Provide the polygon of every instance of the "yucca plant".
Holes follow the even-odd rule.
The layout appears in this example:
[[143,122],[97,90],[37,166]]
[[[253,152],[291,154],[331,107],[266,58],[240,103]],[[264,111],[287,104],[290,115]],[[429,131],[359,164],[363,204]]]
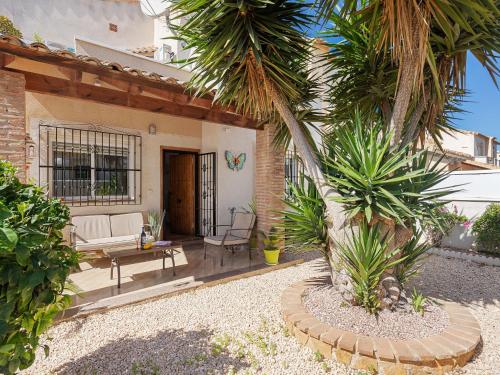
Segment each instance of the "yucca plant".
[[379,289],[379,285],[382,275],[388,270],[403,262],[405,258],[400,256],[400,250],[396,249],[388,252],[389,244],[392,238],[386,235],[381,237],[379,225],[369,226],[364,220],[359,227],[358,233],[353,233],[352,238],[343,243],[339,244],[339,255],[344,267],[352,281],[354,289],[354,297],[357,304],[363,307],[370,313],[376,313],[380,308]]
[[330,260],[327,222],[326,213],[326,207],[319,193],[309,177],[301,173],[297,184],[289,183],[290,189],[290,195],[284,199],[285,209],[281,212],[282,222],[281,226],[285,235],[285,245],[287,249],[300,251],[315,250],[319,248],[322,252],[326,260]]
[[426,218],[428,210],[443,204],[437,200],[451,192],[445,189],[431,190],[434,186],[445,179],[448,173],[439,168],[437,162],[427,167],[428,161],[426,150],[410,155],[407,147],[397,150],[390,147],[392,132],[384,132],[382,124],[377,121],[367,124],[358,110],[353,119],[338,127],[325,141],[325,150],[323,157],[325,167],[328,171],[328,183],[341,194],[335,200],[343,205],[351,219],[360,215],[365,216],[369,224],[376,215],[405,226],[410,221]]
[[400,248],[400,255],[402,259],[401,262],[394,267],[393,274],[401,285],[405,285],[409,279],[417,275],[420,268],[424,256],[431,246],[426,242],[422,241],[422,233],[420,230],[414,229],[412,238]]

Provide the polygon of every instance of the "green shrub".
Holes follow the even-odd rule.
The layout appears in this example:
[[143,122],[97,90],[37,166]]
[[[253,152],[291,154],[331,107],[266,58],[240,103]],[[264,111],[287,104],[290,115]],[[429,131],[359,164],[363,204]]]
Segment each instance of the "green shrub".
[[[69,209],[56,199],[47,199],[42,189],[36,186],[21,183],[14,175],[15,169],[6,162],[0,161],[0,373],[10,374],[30,366],[35,358],[35,350],[40,345],[39,338],[50,326],[55,316],[71,304],[70,296],[63,294],[70,269],[78,264],[77,253],[71,248],[63,244],[62,231],[69,219]],[[48,355],[48,347],[44,347]]]
[[22,33],[17,29],[9,18],[5,16],[1,15],[0,16],[0,32],[1,34],[14,36],[21,38],[23,37]]
[[472,229],[473,233],[477,236],[476,243],[480,251],[495,253],[500,255],[500,204],[490,204],[483,214],[474,222]]
[[380,225],[368,226],[364,221],[359,227],[359,232],[345,243],[339,245],[339,252],[345,268],[352,281],[354,289],[354,297],[357,304],[363,307],[370,313],[376,313],[380,307],[380,302],[378,293],[380,280],[383,273],[400,263],[405,258],[397,256],[401,250],[388,251],[389,244],[391,239],[386,236],[380,236]]

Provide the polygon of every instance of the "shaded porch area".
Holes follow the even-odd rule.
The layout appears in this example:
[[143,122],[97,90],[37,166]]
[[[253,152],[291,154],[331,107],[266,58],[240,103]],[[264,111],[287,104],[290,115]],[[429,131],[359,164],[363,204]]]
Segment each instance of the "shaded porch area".
[[122,263],[121,288],[117,287],[116,272],[113,279],[110,278],[110,258],[97,258],[80,262],[81,270],[71,274],[70,279],[82,291],[73,297],[73,306],[67,310],[62,318],[66,318],[76,315],[83,315],[96,311],[124,305],[202,285],[209,282],[265,268],[264,258],[261,251],[252,249],[252,259],[250,259],[246,248],[237,250],[233,253],[227,249],[224,254],[224,265],[220,266],[221,249],[213,246],[208,246],[206,260],[204,254],[203,242],[198,240],[183,241],[182,251],[175,255],[175,276],[173,275],[172,260],[167,257],[165,269],[162,269],[162,255],[144,254],[129,257]]

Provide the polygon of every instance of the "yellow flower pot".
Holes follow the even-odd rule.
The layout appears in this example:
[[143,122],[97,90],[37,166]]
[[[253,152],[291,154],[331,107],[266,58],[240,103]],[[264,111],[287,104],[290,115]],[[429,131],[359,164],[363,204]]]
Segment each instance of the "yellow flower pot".
[[265,263],[268,265],[274,265],[278,264],[279,256],[280,255],[280,251],[279,249],[273,250],[268,250],[264,249]]

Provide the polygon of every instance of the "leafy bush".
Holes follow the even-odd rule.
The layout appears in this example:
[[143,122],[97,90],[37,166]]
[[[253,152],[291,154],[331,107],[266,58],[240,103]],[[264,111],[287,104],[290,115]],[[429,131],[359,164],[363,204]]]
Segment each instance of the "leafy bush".
[[472,228],[473,232],[477,237],[476,242],[479,250],[482,251],[500,254],[500,204],[490,204],[483,214],[475,221]]
[[369,125],[363,122],[361,115],[357,112],[352,120],[341,126],[333,132],[334,136],[327,138],[323,157],[329,183],[341,196],[336,200],[343,204],[350,217],[363,216],[370,222],[377,215],[403,225],[408,222],[433,220],[430,210],[443,205],[437,199],[450,193],[450,191],[431,189],[446,178],[447,173],[435,163],[429,166],[427,152],[423,151],[410,155],[407,147],[397,150],[390,149],[390,141],[393,136],[392,132],[384,132],[381,122]]
[[[0,161],[0,373],[10,374],[30,366],[35,358],[35,351],[39,344],[39,336],[48,329],[56,315],[71,304],[70,296],[64,294],[65,285],[70,269],[78,264],[78,257],[73,249],[63,244],[62,231],[69,219],[69,209],[56,199],[47,199],[42,189],[33,185],[21,183],[14,175],[15,169],[6,162]],[[44,347],[48,355],[48,347]]]
[[449,235],[449,234],[456,224],[463,224],[468,223],[468,218],[464,215],[457,212],[456,208],[452,211],[445,207],[439,207],[432,210],[432,215],[434,218],[434,222],[429,222],[425,225],[425,229],[428,240],[430,244],[436,246],[440,246],[442,241],[443,237]]
[[9,18],[5,16],[1,15],[0,18],[0,32],[1,34],[14,36],[21,38],[23,37],[22,33],[17,29]]
[[399,257],[400,250],[388,251],[390,240],[387,236],[380,237],[380,229],[379,225],[369,226],[364,222],[360,225],[358,234],[353,233],[353,237],[344,244],[339,244],[339,248],[340,256],[347,272],[353,283],[356,303],[364,307],[368,312],[373,313],[379,310],[380,306],[379,293],[378,294],[380,280],[383,273],[392,268],[403,261],[404,257]]

